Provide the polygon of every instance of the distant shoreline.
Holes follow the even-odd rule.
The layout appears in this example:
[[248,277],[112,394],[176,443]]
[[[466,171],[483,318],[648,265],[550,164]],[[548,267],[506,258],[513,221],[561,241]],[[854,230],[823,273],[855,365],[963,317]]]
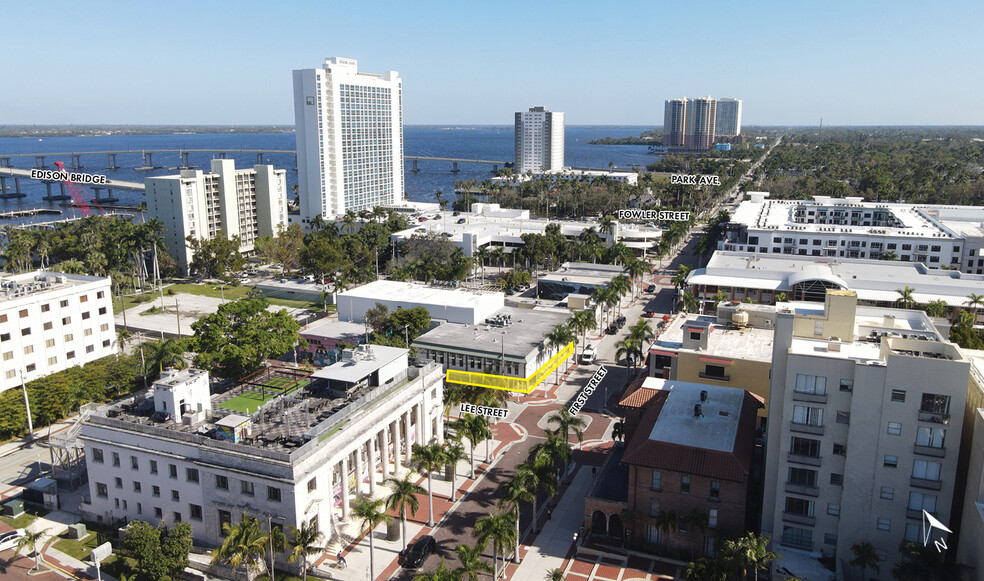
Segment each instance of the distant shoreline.
[[40,137],[72,137],[126,135],[162,135],[185,134],[250,134],[291,133],[295,131],[294,126],[274,125],[245,125],[241,126],[223,125],[199,125],[191,126],[169,125],[0,125],[0,137],[10,138],[23,137],[29,138]]

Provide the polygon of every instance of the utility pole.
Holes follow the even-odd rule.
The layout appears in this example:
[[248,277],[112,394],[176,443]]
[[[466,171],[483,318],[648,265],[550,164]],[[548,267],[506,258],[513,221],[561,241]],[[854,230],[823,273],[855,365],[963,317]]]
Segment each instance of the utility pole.
[[270,548],[270,579],[275,581],[274,556],[273,538],[272,523],[272,515],[268,513],[268,528]]
[[176,311],[177,328],[178,338],[181,339],[181,335],[180,316],[178,301],[177,297],[175,297]]
[[26,415],[29,438],[32,442],[35,439],[28,395],[26,391],[26,383],[23,370],[19,371],[21,379],[21,384],[26,410]]

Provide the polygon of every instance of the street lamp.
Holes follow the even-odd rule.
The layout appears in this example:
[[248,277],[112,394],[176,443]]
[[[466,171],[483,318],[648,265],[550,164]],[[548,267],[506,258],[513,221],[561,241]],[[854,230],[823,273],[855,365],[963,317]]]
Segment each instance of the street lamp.
[[17,372],[21,379],[21,384],[26,410],[27,428],[28,426],[29,438],[31,442],[35,439],[28,395],[26,389],[26,381],[23,370],[19,370]]

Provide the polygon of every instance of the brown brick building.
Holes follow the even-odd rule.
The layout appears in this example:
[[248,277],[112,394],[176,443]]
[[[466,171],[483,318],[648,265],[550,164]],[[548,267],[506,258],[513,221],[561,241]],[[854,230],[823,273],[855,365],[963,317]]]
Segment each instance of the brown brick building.
[[594,537],[629,538],[630,544],[687,559],[717,552],[722,539],[742,534],[746,529],[746,510],[755,434],[756,414],[761,404],[755,396],[739,389],[647,377],[643,382],[633,384],[619,404],[626,413],[627,445],[615,447],[585,503],[586,530]]

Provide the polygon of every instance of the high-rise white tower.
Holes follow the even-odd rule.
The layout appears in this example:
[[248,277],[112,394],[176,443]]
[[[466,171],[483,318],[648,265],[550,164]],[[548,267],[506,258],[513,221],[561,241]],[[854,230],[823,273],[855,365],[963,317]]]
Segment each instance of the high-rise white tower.
[[404,198],[402,82],[396,71],[388,71],[383,75],[360,73],[355,59],[333,57],[326,59],[323,68],[293,70],[300,215],[305,227],[317,214],[329,218],[382,205],[400,202]]
[[542,107],[531,107],[528,112],[515,112],[515,171],[519,173],[549,171],[562,171],[564,167],[565,116],[563,112],[551,112]]
[[667,146],[683,147],[686,143],[687,115],[688,98],[668,100],[665,102],[664,117],[664,127],[663,144]]
[[742,101],[734,98],[722,98],[717,100],[715,131],[717,136],[734,137],[740,135],[741,129]]

